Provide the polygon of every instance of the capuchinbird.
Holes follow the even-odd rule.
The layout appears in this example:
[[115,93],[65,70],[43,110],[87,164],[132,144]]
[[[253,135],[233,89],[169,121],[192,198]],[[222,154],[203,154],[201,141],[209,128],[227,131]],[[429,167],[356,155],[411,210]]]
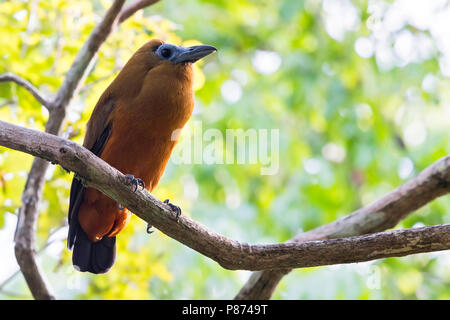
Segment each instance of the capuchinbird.
[[[203,45],[185,47],[169,44],[157,39],[153,39],[146,43],[134,54],[100,97],[87,124],[87,128],[83,146],[123,173],[135,187],[142,186],[151,192],[157,185],[163,173],[176,142],[172,134],[182,128],[191,116],[194,103],[192,62],[193,63],[217,50],[213,46]],[[74,267],[80,271],[86,271],[96,274],[108,272],[114,263],[116,256],[116,237],[128,224],[131,214],[128,210],[96,189],[84,187],[76,176],[72,182],[70,194],[68,245],[69,250],[73,250],[72,258]],[[179,214],[181,209],[165,200]]]

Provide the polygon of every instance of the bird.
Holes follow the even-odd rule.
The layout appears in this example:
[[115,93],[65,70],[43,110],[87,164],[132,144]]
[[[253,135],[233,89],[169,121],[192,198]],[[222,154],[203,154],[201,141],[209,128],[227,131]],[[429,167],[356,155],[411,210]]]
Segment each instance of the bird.
[[[192,115],[194,104],[193,79],[193,63],[216,51],[215,47],[208,45],[199,45],[187,47],[167,43],[159,39],[151,39],[136,51],[99,98],[88,121],[83,146],[124,174],[129,183],[134,185],[134,192],[139,187],[144,187],[151,192],[157,185],[164,171],[176,142],[172,134],[183,128]],[[72,252],[72,260],[74,268],[79,271],[100,274],[108,272],[116,261],[116,237],[127,225],[131,216],[131,212],[94,188],[85,187],[80,178],[75,175],[71,183],[68,217],[69,227],[67,245]],[[178,215],[182,212],[179,207],[166,200],[165,201]]]

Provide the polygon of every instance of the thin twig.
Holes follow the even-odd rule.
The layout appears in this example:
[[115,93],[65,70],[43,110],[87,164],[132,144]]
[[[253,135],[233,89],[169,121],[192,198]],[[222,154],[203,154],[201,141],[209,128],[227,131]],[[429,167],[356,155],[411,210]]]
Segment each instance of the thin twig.
[[0,109],[8,105],[12,105],[17,103],[17,101],[13,99],[8,99],[10,100],[7,100],[0,104]]
[[52,103],[40,93],[38,89],[32,84],[28,81],[15,74],[8,72],[9,73],[0,74],[0,82],[14,82],[19,85],[21,86],[31,93],[36,100],[49,110],[51,110],[52,107]]
[[118,19],[119,23],[121,23],[132,15],[139,10],[154,4],[160,0],[137,0],[124,7],[121,12]]

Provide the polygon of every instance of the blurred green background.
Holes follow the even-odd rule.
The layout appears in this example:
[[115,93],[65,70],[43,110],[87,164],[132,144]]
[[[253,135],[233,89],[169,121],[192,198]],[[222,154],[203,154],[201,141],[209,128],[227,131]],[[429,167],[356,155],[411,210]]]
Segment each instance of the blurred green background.
[[[183,209],[184,214],[228,237],[247,243],[272,243],[285,241],[298,233],[333,221],[377,199],[398,186],[450,151],[450,2],[446,1],[265,0],[261,1],[213,0],[163,0],[128,20],[102,46],[94,65],[79,93],[70,106],[63,136],[82,144],[86,123],[99,96],[135,50],[151,38],[160,38],[175,44],[205,43],[216,46],[220,51],[196,65],[196,107],[190,123],[201,121],[203,129],[216,128],[225,135],[225,129],[279,129],[279,170],[274,175],[260,175],[261,164],[178,164],[171,160],[154,195],[160,199],[169,198]],[[47,178],[37,231],[39,255],[45,274],[59,299],[232,299],[248,278],[249,272],[224,270],[216,263],[158,232],[147,236],[145,223],[136,217],[118,238],[118,259],[109,274],[92,276],[73,271],[70,253],[65,249],[66,221],[71,176],[58,166],[51,166]],[[56,92],[76,54],[94,26],[101,18],[112,1],[15,0],[0,2],[0,72],[14,72],[26,78],[48,95]],[[274,295],[273,299],[450,299],[450,253],[441,252],[355,264],[294,270],[283,280]],[[21,274],[9,278],[18,269],[13,252],[13,234],[22,192],[32,157],[0,146],[0,299],[32,298]],[[23,88],[3,82],[0,86],[0,119],[43,131],[48,114]],[[449,223],[450,198],[446,196],[436,200],[403,221],[397,228]]]

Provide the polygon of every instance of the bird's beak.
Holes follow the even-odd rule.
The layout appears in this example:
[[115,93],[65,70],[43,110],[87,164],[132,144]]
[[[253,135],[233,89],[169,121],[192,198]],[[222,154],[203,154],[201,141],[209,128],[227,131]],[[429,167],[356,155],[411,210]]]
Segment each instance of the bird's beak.
[[174,63],[189,62],[195,62],[200,59],[218,50],[215,47],[207,45],[197,45],[199,46],[194,46],[183,48],[173,61]]

